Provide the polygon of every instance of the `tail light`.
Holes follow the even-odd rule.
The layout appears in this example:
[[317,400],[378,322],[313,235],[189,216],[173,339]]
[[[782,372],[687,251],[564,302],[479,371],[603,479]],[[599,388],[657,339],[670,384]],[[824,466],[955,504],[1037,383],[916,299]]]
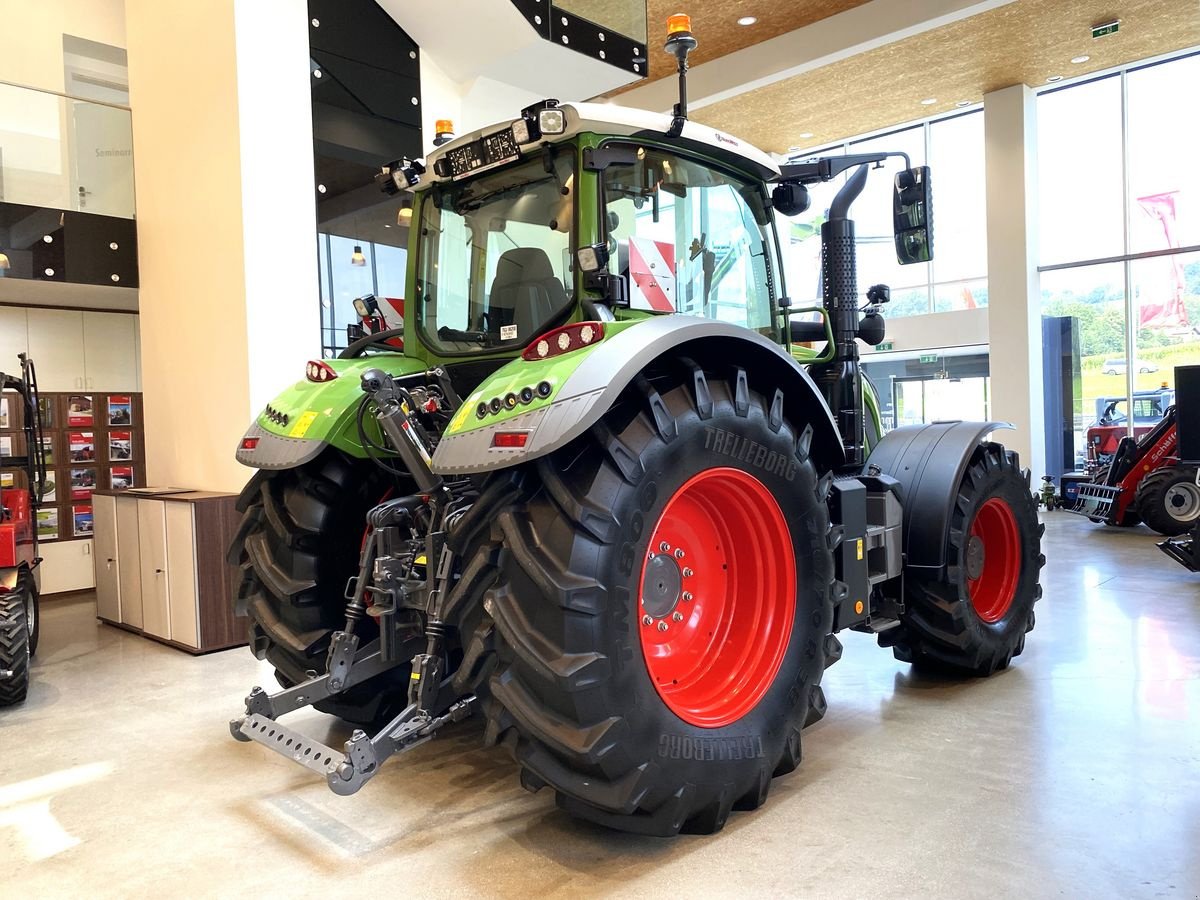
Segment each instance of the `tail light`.
[[495,448],[515,449],[522,448],[526,445],[529,437],[529,431],[499,431],[494,434],[491,446]]
[[259,437],[246,437],[242,439],[240,446],[242,450],[254,450],[257,446],[259,442]]
[[567,325],[547,332],[531,343],[522,354],[522,358],[527,361],[537,361],[561,355],[596,343],[604,337],[604,324],[598,321],[589,321]]
[[324,361],[314,360],[309,360],[306,366],[306,377],[310,382],[319,383],[323,383],[331,381],[338,377],[338,373]]

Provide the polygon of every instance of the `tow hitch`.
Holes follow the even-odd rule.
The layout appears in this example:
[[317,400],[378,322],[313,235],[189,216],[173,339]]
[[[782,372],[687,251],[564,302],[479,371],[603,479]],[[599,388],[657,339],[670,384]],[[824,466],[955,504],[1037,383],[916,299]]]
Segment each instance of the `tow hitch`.
[[[446,519],[461,513],[454,488],[428,469],[429,451],[423,435],[406,414],[416,405],[411,395],[378,369],[363,374],[362,390],[375,401],[379,425],[413,476],[420,493],[386,501],[368,512],[369,533],[363,544],[358,572],[347,584],[346,626],[331,635],[324,673],[271,695],[256,686],[245,700],[245,715],[230,722],[230,732],[236,740],[257,742],[323,776],[337,795],[357,793],[387,759],[430,740],[443,725],[468,718],[477,706],[477,698],[444,674],[447,606],[461,601],[451,576],[455,554],[446,546]],[[356,728],[341,751],[305,736],[278,722],[280,716],[329,698],[401,665],[409,667],[407,706],[373,737]],[[368,614],[378,623],[379,637],[360,648],[356,629]]]

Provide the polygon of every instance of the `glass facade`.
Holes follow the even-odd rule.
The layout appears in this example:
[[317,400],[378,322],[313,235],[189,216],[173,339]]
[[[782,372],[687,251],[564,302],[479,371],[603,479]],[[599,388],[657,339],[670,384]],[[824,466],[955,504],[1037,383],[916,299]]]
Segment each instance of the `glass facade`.
[[[399,319],[396,304],[387,304],[388,300],[402,302],[405,292],[405,274],[408,253],[405,248],[320,232],[317,237],[320,281],[322,352],[325,358],[334,357],[348,346],[347,325],[361,324],[353,306],[354,299],[367,295],[375,295],[390,323]],[[356,246],[361,248],[365,263],[361,266],[353,265],[352,260]]]
[[[1140,434],[1143,414],[1161,415],[1173,398],[1175,366],[1200,364],[1200,208],[1200,175],[1191,162],[1200,132],[1194,117],[1183,112],[1178,100],[1200,91],[1200,56],[1193,55],[1111,74],[1088,82],[1043,93],[1038,97],[1042,312],[1046,321],[1048,369],[1065,359],[1064,380],[1055,388],[1074,403],[1047,404],[1048,459],[1051,472],[1108,462],[1089,446],[1088,430],[1115,404],[1108,418],[1126,424],[1128,434]],[[1058,434],[1064,434],[1071,445],[1055,446]]]
[[[851,210],[856,226],[860,289],[880,282],[890,285],[892,300],[884,313],[890,318],[981,307],[987,304],[987,259],[983,115],[980,109],[863,139],[853,140],[816,152],[812,156],[888,151],[907,152],[914,166],[930,165],[933,191],[934,257],[931,263],[900,266],[895,257],[891,216],[894,175],[903,167],[901,159],[891,159],[870,174],[865,190]],[[788,292],[797,306],[817,305],[820,300],[820,225],[826,220],[829,207],[844,178],[811,189],[811,208],[797,217],[778,219]]]

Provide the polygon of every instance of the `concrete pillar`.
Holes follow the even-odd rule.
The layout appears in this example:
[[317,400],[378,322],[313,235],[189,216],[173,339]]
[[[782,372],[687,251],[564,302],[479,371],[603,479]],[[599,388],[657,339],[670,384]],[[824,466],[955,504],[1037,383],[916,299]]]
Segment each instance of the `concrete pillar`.
[[989,302],[988,318],[993,419],[1013,423],[1016,432],[1002,432],[997,438],[1020,453],[1022,465],[1032,468],[1035,481],[1044,470],[1045,458],[1040,290],[1037,268],[1039,254],[1036,107],[1035,94],[1026,85],[1015,85],[984,95]]
[[133,130],[139,240],[141,343],[148,483],[238,491],[251,472],[234,461],[235,445],[252,418],[278,389],[302,376],[305,360],[319,356],[320,332],[307,15],[306,0],[191,0],[185,3],[126,0],[126,23]]

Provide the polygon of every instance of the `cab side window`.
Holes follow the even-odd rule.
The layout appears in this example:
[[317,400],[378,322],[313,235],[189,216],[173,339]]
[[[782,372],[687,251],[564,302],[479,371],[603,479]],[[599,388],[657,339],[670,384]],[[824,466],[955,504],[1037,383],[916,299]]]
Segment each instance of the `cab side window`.
[[636,166],[611,166],[604,172],[605,208],[611,268],[626,278],[632,308],[702,316],[774,335],[772,284],[768,276],[771,233],[765,207],[758,187],[694,160],[652,148],[638,148]]

